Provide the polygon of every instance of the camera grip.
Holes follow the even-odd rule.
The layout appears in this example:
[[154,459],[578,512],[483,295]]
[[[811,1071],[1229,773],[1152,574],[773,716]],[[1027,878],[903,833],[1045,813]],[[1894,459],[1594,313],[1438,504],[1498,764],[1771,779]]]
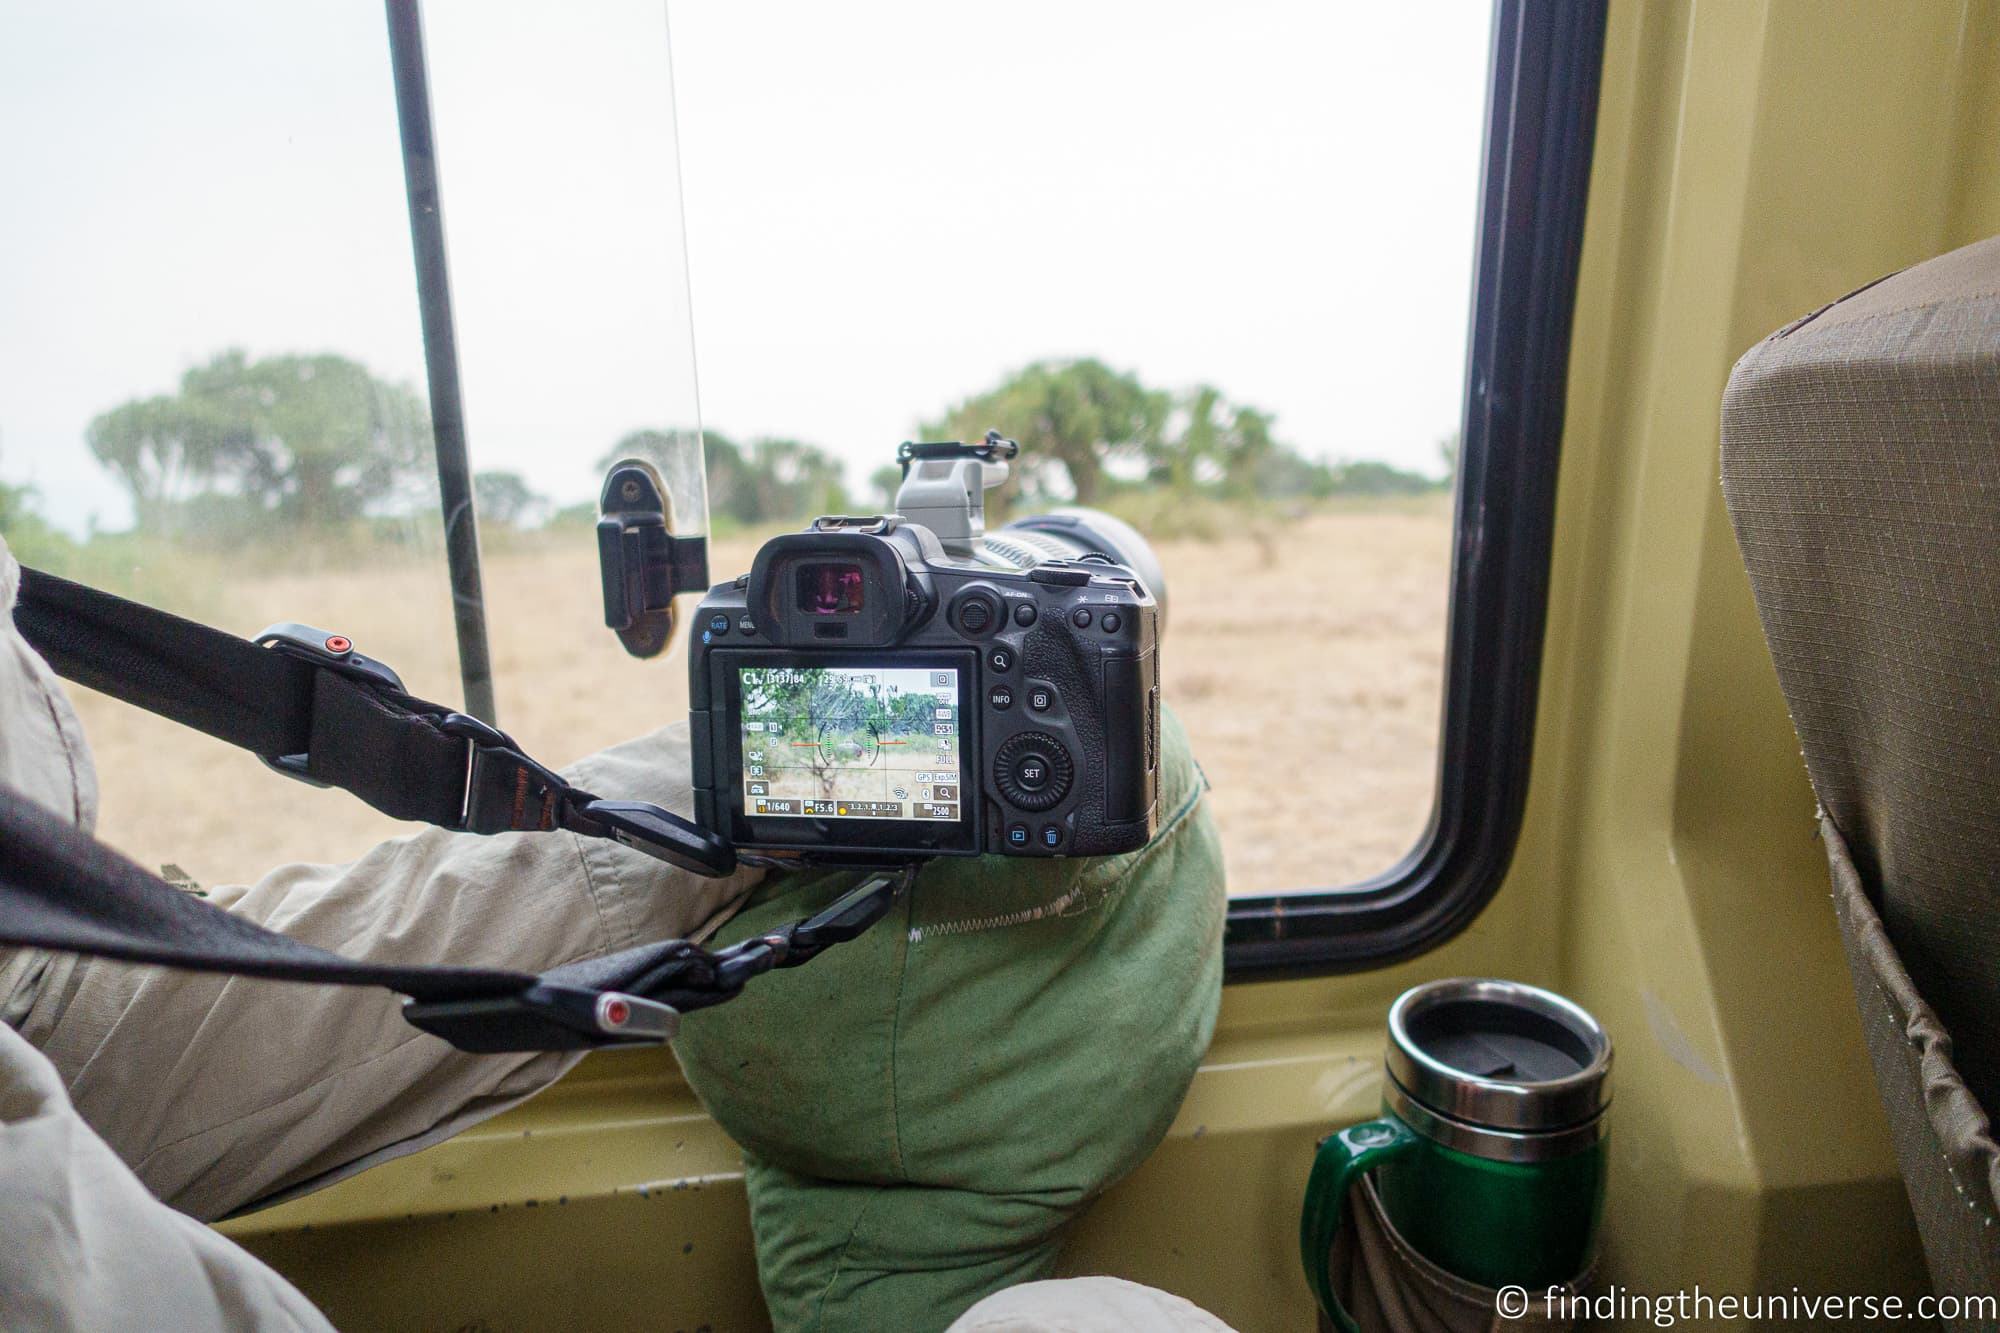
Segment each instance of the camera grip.
[[1157,692],[1149,690],[1141,659],[1120,655],[1103,659],[1103,701],[1105,722],[1104,820],[1115,825],[1142,820],[1154,804],[1157,768]]

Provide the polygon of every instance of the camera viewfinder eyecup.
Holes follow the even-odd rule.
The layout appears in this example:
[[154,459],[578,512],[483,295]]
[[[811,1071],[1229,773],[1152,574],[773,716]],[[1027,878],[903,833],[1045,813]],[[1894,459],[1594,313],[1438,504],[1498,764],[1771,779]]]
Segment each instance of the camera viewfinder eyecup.
[[928,580],[912,570],[901,549],[888,537],[899,525],[895,519],[867,519],[822,519],[808,532],[781,535],[765,543],[754,558],[747,588],[746,610],[758,633],[773,643],[855,648],[886,648],[902,642],[935,608]]

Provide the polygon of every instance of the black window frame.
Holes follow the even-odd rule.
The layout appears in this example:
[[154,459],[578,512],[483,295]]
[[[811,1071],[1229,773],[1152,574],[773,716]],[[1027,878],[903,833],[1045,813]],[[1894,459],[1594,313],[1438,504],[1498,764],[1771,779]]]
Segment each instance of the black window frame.
[[1415,848],[1391,870],[1351,886],[1231,899],[1225,939],[1226,978],[1232,982],[1350,972],[1388,965],[1432,949],[1468,926],[1498,890],[1511,861],[1525,811],[1545,623],[1558,458],[1607,13],[1607,0],[1499,0],[1495,13],[1454,532],[1437,781],[1431,821]]

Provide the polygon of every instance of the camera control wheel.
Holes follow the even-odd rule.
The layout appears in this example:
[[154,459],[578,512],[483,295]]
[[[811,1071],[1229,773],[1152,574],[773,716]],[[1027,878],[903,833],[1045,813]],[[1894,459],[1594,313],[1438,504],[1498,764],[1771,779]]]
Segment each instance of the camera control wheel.
[[1029,811],[1043,811],[1053,808],[1068,794],[1074,775],[1071,757],[1059,739],[1043,733],[1029,732],[1015,735],[1001,745],[996,756],[994,778],[1000,792],[1010,805]]

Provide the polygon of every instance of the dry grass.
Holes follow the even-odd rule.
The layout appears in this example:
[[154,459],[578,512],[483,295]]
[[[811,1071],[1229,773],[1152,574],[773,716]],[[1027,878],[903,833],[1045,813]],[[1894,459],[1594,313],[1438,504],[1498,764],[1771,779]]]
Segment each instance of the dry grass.
[[[1430,814],[1450,540],[1448,506],[1441,500],[1313,514],[1266,535],[1160,542],[1173,611],[1162,663],[1166,696],[1190,730],[1224,830],[1231,891],[1238,894],[1340,884],[1386,868],[1412,846]],[[178,863],[203,884],[239,882],[285,860],[348,860],[382,837],[408,831],[346,795],[278,779],[241,752],[80,689],[78,705],[96,753],[103,791],[101,835],[145,864]],[[583,534],[487,555],[488,598],[502,723],[536,756],[557,764],[682,715],[686,706],[685,655],[645,664],[626,657],[602,625],[592,540]],[[441,560],[417,566],[291,576],[246,568],[223,586],[184,590],[201,613],[243,634],[280,619],[302,619],[352,635],[362,650],[398,667],[413,692],[448,701],[457,691]],[[718,542],[714,569],[747,569],[754,538]]]

